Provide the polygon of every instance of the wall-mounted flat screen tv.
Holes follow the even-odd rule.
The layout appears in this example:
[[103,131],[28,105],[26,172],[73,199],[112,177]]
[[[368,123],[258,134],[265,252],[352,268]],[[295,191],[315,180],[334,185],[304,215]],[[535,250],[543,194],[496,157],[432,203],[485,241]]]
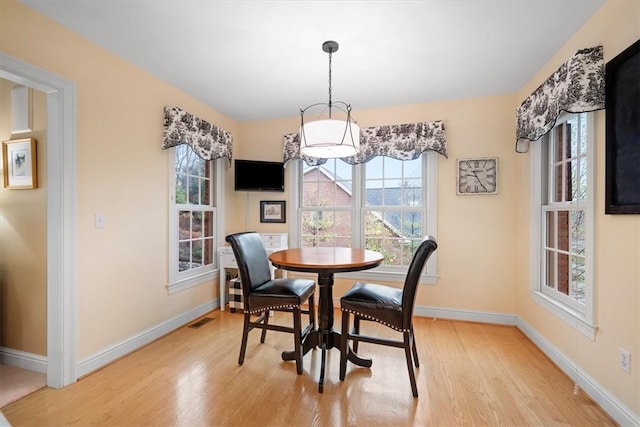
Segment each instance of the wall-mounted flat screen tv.
[[284,192],[284,164],[281,162],[274,162],[250,160],[235,159],[234,169],[235,183],[235,191],[254,191],[277,192]]

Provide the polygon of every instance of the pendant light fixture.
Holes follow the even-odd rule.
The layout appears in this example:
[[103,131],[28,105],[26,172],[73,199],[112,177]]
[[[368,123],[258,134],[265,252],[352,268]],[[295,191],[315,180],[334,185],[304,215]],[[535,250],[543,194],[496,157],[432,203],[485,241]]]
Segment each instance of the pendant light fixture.
[[[332,54],[338,50],[338,43],[334,41],[325,41],[322,46],[323,51],[329,53],[329,102],[312,104],[301,110],[300,145],[300,152],[308,157],[323,158],[336,158],[353,156],[358,153],[359,145],[360,127],[351,119],[351,105],[341,101],[332,102]],[[309,110],[320,106],[324,107],[320,112],[318,120],[305,122],[305,113]],[[342,120],[332,118],[332,108],[341,111],[341,115],[346,115],[346,119]],[[324,114],[328,112],[328,118]]]

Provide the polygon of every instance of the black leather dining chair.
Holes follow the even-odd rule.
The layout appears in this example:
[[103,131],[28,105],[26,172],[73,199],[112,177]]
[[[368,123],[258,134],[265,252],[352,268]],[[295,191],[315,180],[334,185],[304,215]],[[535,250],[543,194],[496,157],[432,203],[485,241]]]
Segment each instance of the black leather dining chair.
[[[308,333],[315,329],[315,305],[314,301],[315,281],[306,279],[272,278],[267,254],[260,236],[257,232],[241,232],[226,236],[226,241],[231,245],[238,267],[243,297],[244,319],[242,339],[238,363],[243,364],[246,351],[248,335],[252,329],[257,328],[262,330],[260,342],[265,343],[267,329],[271,330],[294,334],[294,350],[297,373],[302,375],[303,369],[303,359],[302,342]],[[269,324],[269,311],[293,312],[293,327],[274,324]],[[302,329],[302,314],[309,314],[309,324]],[[302,310],[302,304],[308,301],[308,310]],[[256,319],[251,318],[257,315]]]
[[[364,342],[395,347],[404,348],[413,396],[418,398],[418,393],[413,366],[419,368],[419,360],[415,340],[412,320],[416,293],[421,273],[427,260],[437,247],[435,239],[430,236],[425,236],[415,252],[408,269],[404,284],[402,289],[379,284],[356,282],[340,299],[342,318],[340,374],[340,381],[345,379],[348,351],[348,342],[352,341],[353,351],[358,352],[358,342]],[[398,339],[390,339],[360,334],[360,324],[363,320],[377,322],[403,334],[402,342]],[[353,328],[349,329],[350,319],[350,314],[354,315]]]

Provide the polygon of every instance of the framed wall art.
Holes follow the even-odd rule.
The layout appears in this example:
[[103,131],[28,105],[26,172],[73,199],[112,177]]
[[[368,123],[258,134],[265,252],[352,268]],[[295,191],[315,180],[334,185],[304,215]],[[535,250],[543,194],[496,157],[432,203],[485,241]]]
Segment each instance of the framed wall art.
[[260,223],[286,223],[286,201],[260,201]]
[[605,209],[605,214],[640,214],[640,39],[606,63],[605,81],[606,124]]
[[37,188],[37,169],[36,140],[31,138],[17,140],[5,141],[2,144],[4,187],[11,189],[30,189]]

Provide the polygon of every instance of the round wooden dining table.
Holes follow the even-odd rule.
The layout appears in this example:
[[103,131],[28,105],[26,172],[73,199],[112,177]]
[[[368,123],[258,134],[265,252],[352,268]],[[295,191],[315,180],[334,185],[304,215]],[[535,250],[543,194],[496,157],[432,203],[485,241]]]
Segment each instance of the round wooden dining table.
[[[318,303],[318,328],[307,335],[303,343],[303,355],[316,346],[322,349],[320,378],[318,383],[319,393],[323,393],[326,357],[326,350],[333,348],[340,349],[340,340],[341,334],[333,329],[334,318],[333,295],[334,273],[359,271],[373,268],[381,264],[383,260],[383,255],[377,252],[369,250],[343,247],[307,247],[287,249],[271,253],[268,258],[274,267],[286,270],[299,272],[314,273],[318,275],[319,298]],[[349,347],[348,358],[350,362],[363,367],[371,367],[372,363],[371,359],[361,358]],[[283,360],[295,360],[294,351],[282,353]]]

